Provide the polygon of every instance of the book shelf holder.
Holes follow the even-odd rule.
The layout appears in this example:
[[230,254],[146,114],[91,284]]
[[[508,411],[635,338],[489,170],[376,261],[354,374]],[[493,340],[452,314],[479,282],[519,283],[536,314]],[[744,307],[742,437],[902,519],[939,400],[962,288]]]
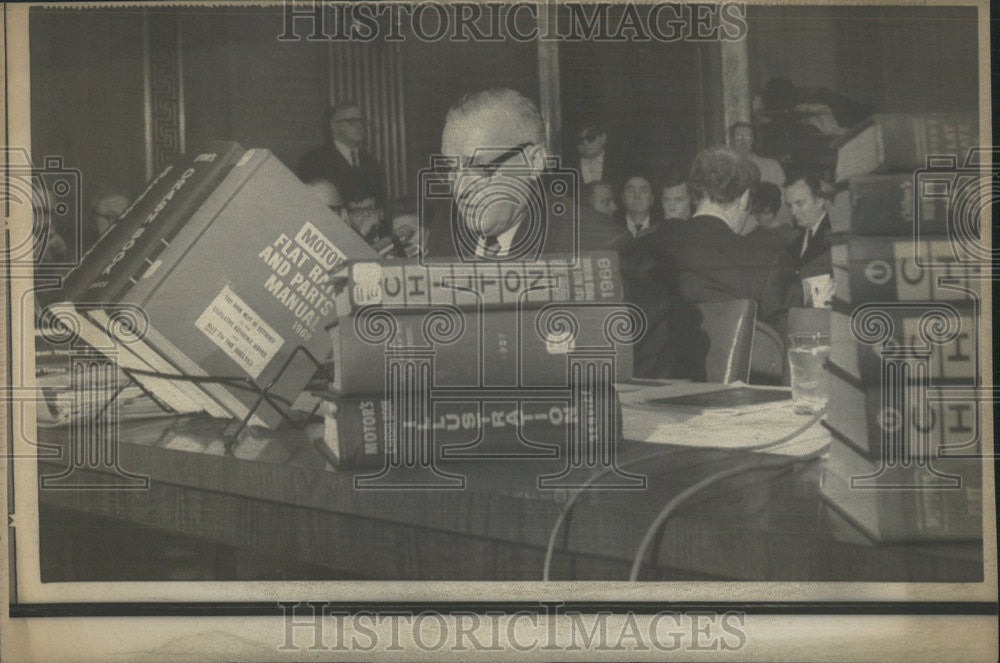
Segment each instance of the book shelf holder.
[[317,412],[320,406],[319,402],[305,417],[293,416],[289,413],[291,403],[288,399],[273,395],[271,391],[281,379],[297,357],[302,354],[315,366],[317,371],[325,371],[324,365],[304,346],[298,345],[286,358],[274,378],[265,385],[259,385],[249,377],[217,376],[195,376],[177,373],[169,373],[140,369],[119,367],[129,380],[122,383],[114,395],[101,409],[102,415],[130,384],[135,384],[165,412],[173,414],[178,413],[157,397],[139,381],[136,377],[146,377],[193,383],[197,385],[213,384],[254,393],[256,398],[243,417],[233,416],[222,434],[227,453],[231,453],[238,442],[240,436],[262,405],[268,404],[279,414],[284,422],[296,430],[301,430]]

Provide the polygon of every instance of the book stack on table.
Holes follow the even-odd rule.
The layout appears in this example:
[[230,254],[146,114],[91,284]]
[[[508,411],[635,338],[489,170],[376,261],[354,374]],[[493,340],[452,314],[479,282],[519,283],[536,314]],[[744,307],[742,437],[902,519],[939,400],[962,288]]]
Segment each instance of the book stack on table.
[[[606,251],[520,262],[424,263],[420,259],[353,261],[337,286],[338,323],[330,329],[333,348],[333,377],[326,392],[317,393],[326,421],[322,450],[338,468],[383,466],[388,456],[416,445],[439,458],[472,459],[536,456],[551,457],[572,432],[603,411],[614,430],[593,430],[588,435],[614,437],[620,434],[619,404],[612,383],[632,376],[631,346],[610,340],[607,328],[616,311],[621,312],[622,287],[616,252]],[[602,364],[574,364],[575,351],[596,349],[613,359]],[[309,411],[314,401],[306,400],[299,405]]]
[[350,259],[370,259],[377,255],[364,240],[326,206],[267,149],[244,149],[236,143],[215,143],[205,151],[182,156],[162,170],[68,276],[61,290],[48,296],[41,316],[50,324],[60,324],[123,369],[128,376],[176,413],[202,412],[273,428],[280,424],[330,348],[325,327],[336,320],[330,275]]
[[935,114],[931,115],[876,115],[846,136],[839,146],[837,172],[842,189],[831,210],[832,258],[836,295],[831,320],[831,352],[828,367],[829,399],[827,425],[833,432],[833,445],[822,476],[824,497],[876,540],[969,539],[981,537],[982,472],[979,407],[969,389],[979,385],[981,262],[963,256],[961,240],[977,241],[979,219],[956,219],[956,186],[962,186],[963,171],[958,167],[978,135],[975,115]]

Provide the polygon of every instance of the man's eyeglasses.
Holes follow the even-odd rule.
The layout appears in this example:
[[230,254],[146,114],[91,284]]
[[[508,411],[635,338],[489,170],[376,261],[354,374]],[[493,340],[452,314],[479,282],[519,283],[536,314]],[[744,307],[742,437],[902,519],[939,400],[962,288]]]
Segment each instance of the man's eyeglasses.
[[453,160],[452,164],[444,170],[450,181],[454,182],[460,174],[474,178],[488,179],[497,173],[503,165],[517,156],[525,157],[525,149],[534,144],[528,141],[498,153],[494,158],[486,162],[476,163],[471,163],[471,158],[463,157],[459,160]]

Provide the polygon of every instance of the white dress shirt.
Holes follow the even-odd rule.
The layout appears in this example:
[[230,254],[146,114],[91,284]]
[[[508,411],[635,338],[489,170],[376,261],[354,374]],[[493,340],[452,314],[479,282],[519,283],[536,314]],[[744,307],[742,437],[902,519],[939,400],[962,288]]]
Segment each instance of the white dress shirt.
[[626,221],[627,227],[632,236],[636,237],[650,226],[650,218],[648,214],[643,219],[636,221],[627,215],[626,216]]
[[334,145],[338,151],[352,167],[358,167],[360,164],[358,152],[357,148],[351,148],[334,139]]
[[509,253],[513,240],[520,223],[518,223],[513,226],[496,237],[499,248],[494,254],[488,254],[487,249],[487,237],[479,237],[475,253],[479,257],[506,257]]

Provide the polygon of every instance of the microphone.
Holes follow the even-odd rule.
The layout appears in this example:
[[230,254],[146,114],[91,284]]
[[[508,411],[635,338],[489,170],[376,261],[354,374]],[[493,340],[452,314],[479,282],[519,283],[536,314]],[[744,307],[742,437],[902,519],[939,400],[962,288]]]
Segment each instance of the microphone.
[[380,257],[409,257],[407,249],[415,233],[413,229],[409,227],[403,227],[398,231],[392,232],[388,236],[380,238],[372,244],[372,248],[378,253]]

